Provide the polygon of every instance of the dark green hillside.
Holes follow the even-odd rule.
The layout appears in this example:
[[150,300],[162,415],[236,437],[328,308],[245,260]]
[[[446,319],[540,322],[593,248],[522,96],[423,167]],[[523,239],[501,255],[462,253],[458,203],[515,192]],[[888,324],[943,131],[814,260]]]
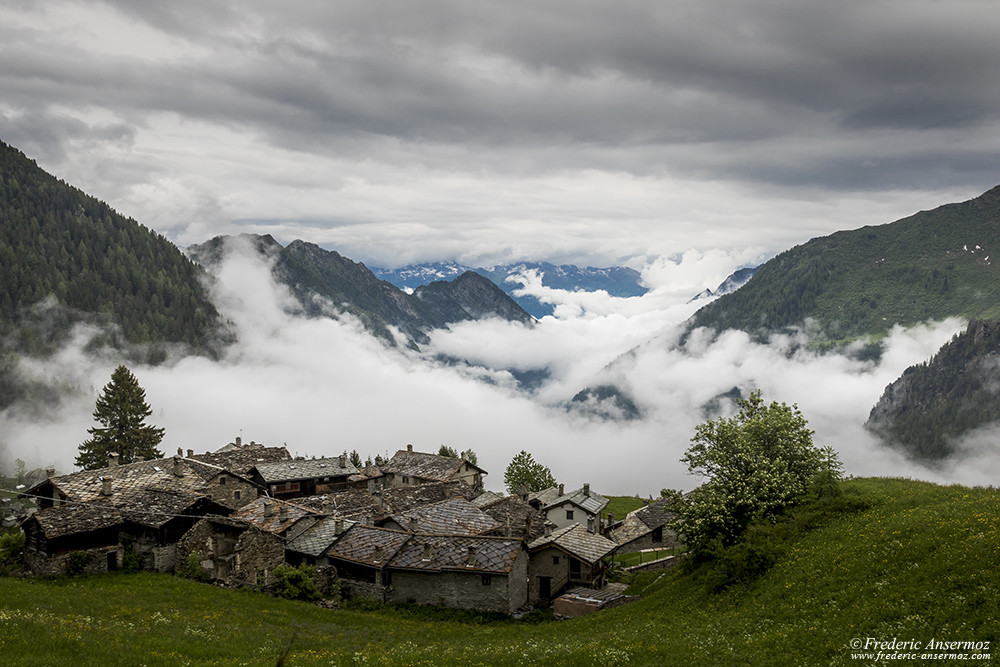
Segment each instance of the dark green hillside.
[[[632,591],[646,596],[633,604],[568,621],[528,623],[398,609],[336,611],[154,574],[96,576],[65,580],[0,579],[0,652],[6,666],[35,665],[275,665],[284,652],[286,665],[528,665],[551,666],[664,665],[673,666],[765,665],[774,667],[883,664],[851,647],[852,641],[919,641],[923,655],[929,642],[991,642],[985,651],[963,650],[962,664],[995,664],[999,659],[970,658],[973,653],[998,653],[1000,593],[996,573],[1000,567],[1000,491],[890,479],[856,479],[845,483],[845,491],[872,506],[807,533],[787,550],[762,579],[715,594],[677,569],[643,576]],[[913,665],[959,662],[916,658],[891,662]]]
[[939,460],[956,453],[955,438],[973,429],[1000,420],[1000,322],[972,321],[966,331],[956,336],[928,362],[908,368],[898,380],[889,385],[872,411],[866,426],[891,444],[900,447],[917,459]]
[[[0,334],[19,333],[18,351],[39,352],[76,320],[91,318],[118,326],[125,343],[186,343],[199,350],[209,347],[219,317],[199,282],[199,269],[165,238],[114,211],[108,205],[51,176],[16,149],[0,142]],[[63,308],[45,309],[47,321],[30,317],[32,308],[52,295]]]
[[812,317],[827,340],[836,341],[883,335],[896,323],[907,325],[950,317],[1000,319],[1000,185],[970,201],[942,206],[889,224],[835,233],[790,249],[764,264],[746,286],[700,309],[691,320],[692,327],[712,327],[718,330],[738,329],[760,335],[801,325]]

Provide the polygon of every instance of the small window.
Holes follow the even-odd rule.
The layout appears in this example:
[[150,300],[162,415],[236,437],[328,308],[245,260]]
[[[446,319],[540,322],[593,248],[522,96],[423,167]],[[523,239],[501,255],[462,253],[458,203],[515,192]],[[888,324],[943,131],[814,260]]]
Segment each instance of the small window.
[[227,477],[225,475],[221,475],[223,476],[220,476],[219,481],[220,485],[226,485],[227,481]]
[[572,510],[566,510],[566,519],[569,520],[573,520],[574,518],[574,511]]
[[402,479],[402,483],[405,484],[409,484],[409,477],[407,476],[403,476]]
[[491,585],[491,575],[482,575],[481,578],[482,584],[483,586],[487,586]]
[[241,498],[241,491],[237,490],[233,492],[233,499],[236,500],[240,500]]
[[552,564],[555,565],[559,565],[560,563],[560,557],[558,556],[553,556],[552,559]]
[[570,569],[569,567],[571,577],[579,577],[581,574],[581,562],[571,557],[570,562]]

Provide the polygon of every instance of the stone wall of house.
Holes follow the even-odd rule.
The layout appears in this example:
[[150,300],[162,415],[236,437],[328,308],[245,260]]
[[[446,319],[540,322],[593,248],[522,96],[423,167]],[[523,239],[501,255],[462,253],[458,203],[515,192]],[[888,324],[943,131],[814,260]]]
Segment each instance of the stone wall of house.
[[509,590],[507,576],[498,574],[488,575],[489,584],[484,584],[484,574],[477,572],[450,572],[393,571],[391,590],[387,602],[414,602],[418,604],[440,605],[449,607],[508,613],[512,611],[511,602],[508,598]]
[[386,602],[386,594],[385,587],[378,583],[372,583],[344,578],[340,578],[341,594],[346,598],[363,598]]
[[233,586],[268,587],[274,582],[273,569],[284,562],[284,543],[280,538],[252,527],[237,528],[216,524],[208,520],[200,520],[178,541],[175,559],[175,571],[182,573],[187,569],[191,553],[195,555],[203,570],[214,580]]
[[219,474],[207,482],[207,493],[214,501],[231,509],[238,509],[258,498],[259,488],[253,484],[228,474]]
[[[38,576],[60,576],[66,574],[66,567],[71,555],[75,551],[66,551],[50,556],[32,549],[24,549],[25,563],[29,571]],[[109,553],[113,559],[115,569],[121,564],[121,551],[118,545],[79,550],[87,555],[87,560],[82,573],[92,573],[105,572],[109,570]]]
[[682,557],[678,556],[670,556],[658,559],[625,568],[624,569],[629,572],[639,571],[671,569],[680,563]]
[[[541,596],[539,578],[544,577],[551,577],[550,594],[555,597],[569,582],[569,556],[564,552],[558,549],[549,547],[531,554],[528,566],[529,583],[528,590],[529,603],[534,604],[544,599]],[[558,563],[553,562],[553,558],[558,558]]]
[[675,532],[668,530],[662,530],[662,539],[659,541],[654,541],[652,532],[620,545],[616,551],[618,553],[632,553],[648,549],[662,549],[679,548],[681,544],[679,539]]

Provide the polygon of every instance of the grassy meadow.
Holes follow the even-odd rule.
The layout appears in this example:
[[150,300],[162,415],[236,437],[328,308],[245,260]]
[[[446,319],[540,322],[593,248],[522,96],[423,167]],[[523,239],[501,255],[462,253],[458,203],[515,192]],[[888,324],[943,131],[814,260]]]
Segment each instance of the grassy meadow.
[[332,610],[150,573],[43,580],[0,578],[0,655],[4,665],[279,665],[440,665],[853,665],[872,664],[852,657],[851,640],[990,641],[993,654],[1000,635],[1000,586],[1000,492],[994,489],[945,486],[899,479],[856,479],[845,482],[846,491],[865,498],[870,508],[833,520],[797,539],[765,575],[746,586],[736,585],[713,594],[695,577],[681,571],[643,573],[629,590],[646,596],[634,604],[569,621],[528,622],[405,607]]

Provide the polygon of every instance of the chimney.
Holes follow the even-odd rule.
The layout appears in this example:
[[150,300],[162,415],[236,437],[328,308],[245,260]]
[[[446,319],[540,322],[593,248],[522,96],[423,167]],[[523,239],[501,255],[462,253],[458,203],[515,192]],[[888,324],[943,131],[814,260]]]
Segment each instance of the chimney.
[[193,449],[187,449],[187,458],[193,458],[194,454],[194,453]]
[[543,524],[544,534],[545,538],[551,536],[552,528],[552,524],[546,520]]
[[466,459],[466,455],[464,451],[460,453],[460,460],[464,462]]
[[366,477],[370,477],[372,474],[372,466],[370,458],[366,463],[365,466],[364,473]]
[[279,507],[279,520],[283,522],[288,519],[288,506],[282,503]]
[[235,439],[235,445],[238,447],[242,446],[242,441],[240,436],[237,436]]
[[615,520],[615,516],[614,513],[608,513],[607,518],[607,522],[609,527],[613,525]]
[[476,563],[476,550],[474,546],[469,546],[467,554],[467,567],[475,567]]
[[175,456],[173,459],[173,474],[178,477],[182,477],[184,475],[182,459],[180,456]]
[[344,520],[340,515],[336,516],[334,521],[335,529],[335,534],[339,535],[343,532],[344,528]]
[[112,489],[112,479],[113,479],[110,475],[101,477],[102,484],[101,495],[106,496],[111,496],[113,492]]
[[561,483],[558,486],[558,496],[560,496],[560,497],[564,495],[564,485],[565,484]]
[[177,455],[178,457],[182,457],[183,455],[183,451],[181,447],[178,447],[177,450]]
[[521,484],[518,489],[518,495],[522,501],[527,501],[529,493],[528,488],[525,484]]
[[588,497],[590,496],[590,484],[588,483],[584,483],[583,486],[583,494]]
[[431,560],[432,546],[430,542],[423,542],[422,560],[427,561]]
[[407,444],[407,450],[408,452],[412,452],[413,451],[413,447],[412,444]]
[[346,453],[339,455],[339,467],[343,469],[347,467],[347,457]]
[[373,558],[374,562],[380,562],[382,558],[382,545],[375,545]]
[[108,467],[116,467],[119,463],[119,454],[115,452],[109,452],[108,457]]
[[56,472],[54,467],[50,467],[46,468],[45,473],[47,478],[51,478],[55,476],[55,472]]
[[595,533],[595,524],[596,520],[595,517],[588,517],[587,526],[588,532]]
[[525,516],[525,527],[524,531],[525,539],[530,539],[532,528],[532,517],[530,513]]
[[415,517],[410,517],[408,523],[408,528],[409,532],[416,533],[418,529],[418,519]]
[[263,517],[269,517],[273,516],[273,508],[271,500],[268,499],[263,502]]

